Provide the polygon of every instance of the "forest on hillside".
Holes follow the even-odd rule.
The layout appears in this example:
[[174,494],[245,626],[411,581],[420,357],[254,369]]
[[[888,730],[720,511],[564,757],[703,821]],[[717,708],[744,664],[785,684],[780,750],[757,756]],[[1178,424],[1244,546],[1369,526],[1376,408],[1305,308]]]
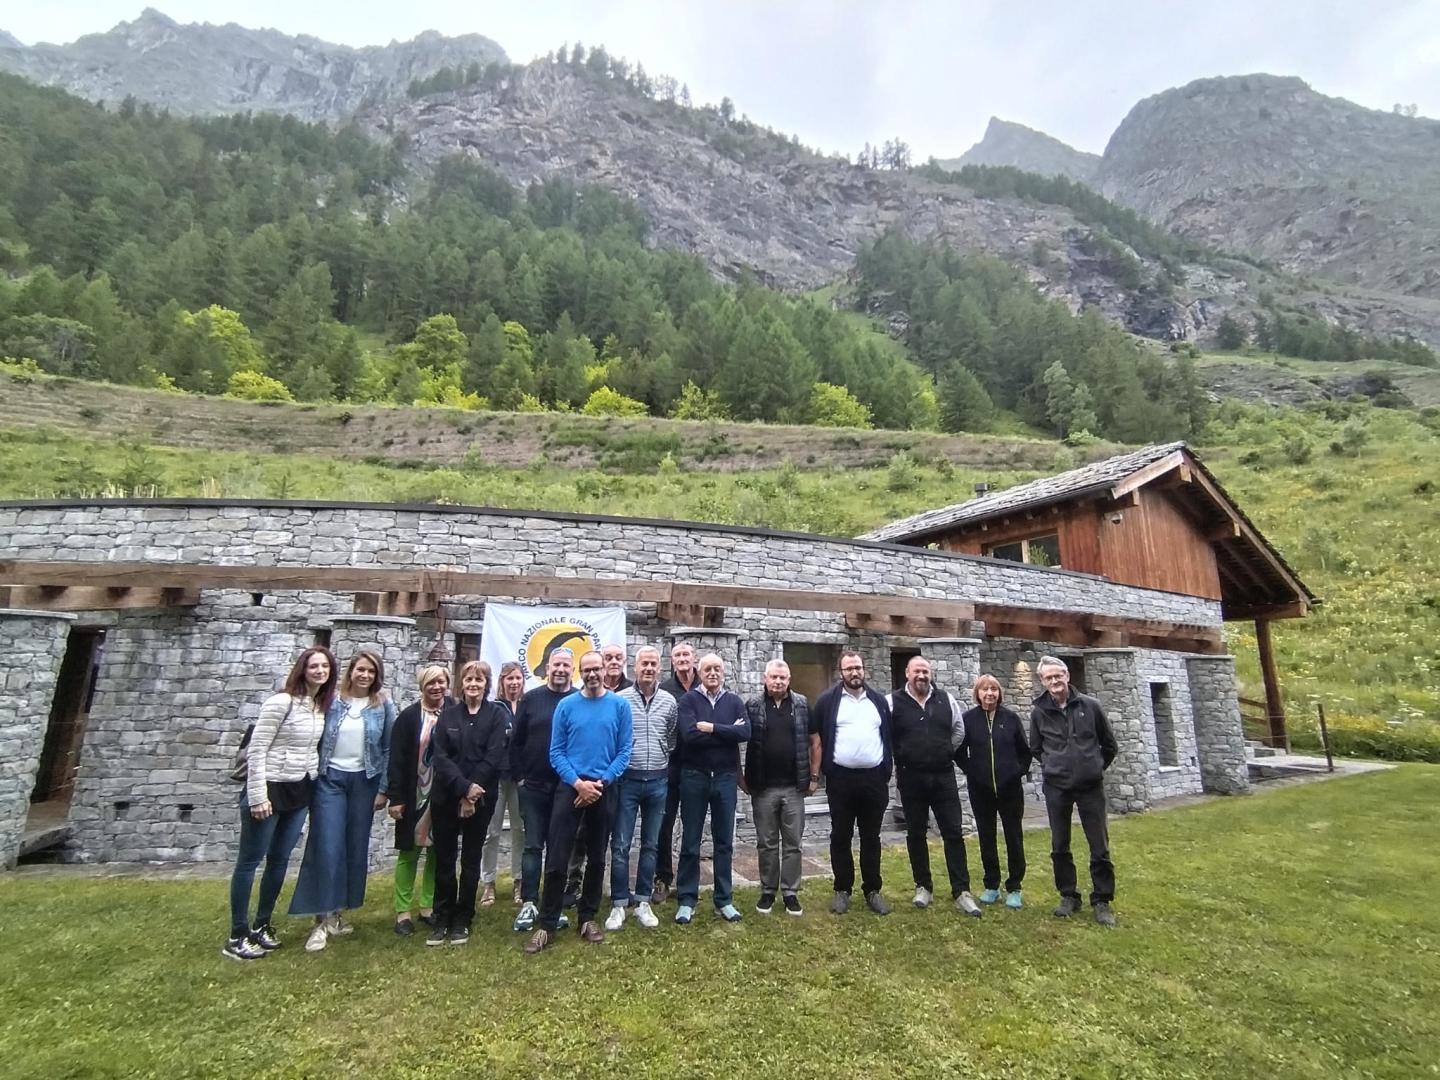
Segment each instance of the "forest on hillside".
[[1203,420],[1206,403],[1188,363],[1164,361],[1091,313],[1076,318],[1003,263],[917,246],[899,234],[879,238],[859,259],[856,288],[863,299],[885,294],[911,316],[904,353],[825,305],[764,289],[757,282],[721,283],[690,255],[648,246],[646,219],[635,205],[602,189],[553,178],[519,191],[472,159],[453,157],[422,178],[406,169],[402,146],[270,115],[181,120],[126,99],[111,110],[5,75],[0,89],[0,357],[71,377],[238,397],[632,414],[945,430],[988,430],[1001,409],[1044,431],[1132,440],[1190,436]]

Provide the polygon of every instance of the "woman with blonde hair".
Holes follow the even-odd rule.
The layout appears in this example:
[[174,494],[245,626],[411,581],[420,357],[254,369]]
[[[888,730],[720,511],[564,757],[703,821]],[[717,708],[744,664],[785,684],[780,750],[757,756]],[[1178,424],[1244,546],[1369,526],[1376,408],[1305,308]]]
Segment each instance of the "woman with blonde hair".
[[[420,922],[434,926],[433,910],[436,878],[436,860],[431,838],[431,800],[434,778],[432,734],[448,699],[451,673],[442,665],[428,665],[418,675],[421,699],[399,712],[393,732],[388,781],[389,814],[394,822],[397,857],[394,878],[395,933],[404,937],[415,933],[412,915],[418,902]],[[419,897],[413,894],[422,853],[425,857]]]
[[[474,916],[484,838],[495,806],[498,776],[506,755],[506,719],[503,707],[488,699],[492,671],[485,661],[470,661],[460,671],[461,698],[446,707],[436,724],[432,738],[435,774],[432,803],[433,832],[437,864],[435,925],[426,943],[430,946],[467,944]],[[457,885],[456,857],[461,867]]]
[[499,792],[486,837],[481,869],[482,893],[479,906],[491,907],[496,899],[499,839],[507,809],[510,823],[510,867],[513,884],[513,902],[517,907],[521,902],[522,859],[525,837],[519,803],[519,790],[510,771],[508,747],[520,701],[525,692],[525,668],[517,661],[506,661],[500,667],[499,690],[496,701],[502,708],[506,722],[507,753],[499,777]]
[[996,903],[1001,897],[996,821],[998,816],[1004,831],[1007,859],[1005,906],[1015,909],[1023,907],[1021,887],[1026,868],[1023,843],[1023,821],[1025,802],[1023,787],[1032,759],[1023,724],[1018,714],[1003,703],[1003,691],[996,677],[982,673],[974,683],[973,696],[976,705],[962,714],[966,734],[956,758],[965,773],[983,867],[984,889],[978,899],[983,903]]
[[309,836],[289,914],[313,914],[316,919],[305,945],[306,951],[323,951],[330,937],[350,934],[354,928],[342,921],[341,911],[363,906],[368,874],[370,838],[375,814],[387,805],[388,767],[396,708],[384,687],[384,664],[378,651],[360,648],[348,662],[338,695],[328,711],[318,750],[318,773],[311,803]]
[[[292,666],[281,691],[265,701],[246,742],[244,788],[240,801],[240,840],[230,886],[231,930],[221,955],[240,961],[255,961],[281,945],[271,922],[292,851],[303,829],[318,768],[317,746],[334,693],[337,673],[334,657],[326,648],[316,646],[303,651]],[[249,921],[248,911],[255,873],[261,862],[265,862],[254,924]]]

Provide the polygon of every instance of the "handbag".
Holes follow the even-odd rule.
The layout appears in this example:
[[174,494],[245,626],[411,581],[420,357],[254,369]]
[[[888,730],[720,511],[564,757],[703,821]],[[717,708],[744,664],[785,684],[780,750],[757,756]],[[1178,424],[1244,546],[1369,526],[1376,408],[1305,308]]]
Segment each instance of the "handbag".
[[[232,759],[231,767],[228,774],[228,779],[239,784],[245,784],[248,778],[249,760],[248,749],[252,739],[255,726],[253,721],[248,724]],[[294,707],[293,697],[278,727],[277,732],[290,717]]]

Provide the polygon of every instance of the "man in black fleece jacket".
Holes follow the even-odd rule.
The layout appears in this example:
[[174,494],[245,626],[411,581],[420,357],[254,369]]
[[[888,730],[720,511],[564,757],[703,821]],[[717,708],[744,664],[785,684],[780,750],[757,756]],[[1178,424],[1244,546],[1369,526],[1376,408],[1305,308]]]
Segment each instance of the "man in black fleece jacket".
[[522,861],[522,907],[513,924],[516,931],[533,930],[537,918],[544,847],[548,833],[554,793],[558,778],[550,762],[551,729],[554,711],[561,700],[575,692],[572,682],[574,659],[571,649],[561,648],[553,651],[548,658],[546,684],[526,692],[517,711],[510,743],[511,774],[519,787],[520,803],[525,826],[525,844]]
[[1110,928],[1117,922],[1111,908],[1115,888],[1114,869],[1109,854],[1103,774],[1117,754],[1117,745],[1101,704],[1094,698],[1070,689],[1068,667],[1057,657],[1042,656],[1036,670],[1047,691],[1034,700],[1030,718],[1029,744],[1032,755],[1041,762],[1044,794],[1049,818],[1054,874],[1061,901],[1053,914],[1066,918],[1080,911],[1081,902],[1071,847],[1072,810],[1077,808],[1090,852],[1091,900],[1096,921]]

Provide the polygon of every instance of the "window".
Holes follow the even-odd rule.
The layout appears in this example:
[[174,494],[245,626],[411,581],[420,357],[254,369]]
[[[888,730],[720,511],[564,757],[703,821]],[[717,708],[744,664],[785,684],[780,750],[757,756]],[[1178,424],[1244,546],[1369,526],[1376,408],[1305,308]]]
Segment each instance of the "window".
[[791,642],[783,642],[783,657],[791,670],[791,688],[796,692],[803,694],[812,702],[835,682],[839,651],[839,646],[821,643]]
[[992,545],[986,550],[986,554],[995,558],[1041,566],[1057,567],[1061,566],[1060,557],[1060,547],[1057,533],[1049,533],[1034,537]]
[[1167,683],[1153,683],[1149,685],[1156,745],[1160,767],[1177,767],[1179,763],[1179,751],[1178,742],[1171,705],[1170,688]]

